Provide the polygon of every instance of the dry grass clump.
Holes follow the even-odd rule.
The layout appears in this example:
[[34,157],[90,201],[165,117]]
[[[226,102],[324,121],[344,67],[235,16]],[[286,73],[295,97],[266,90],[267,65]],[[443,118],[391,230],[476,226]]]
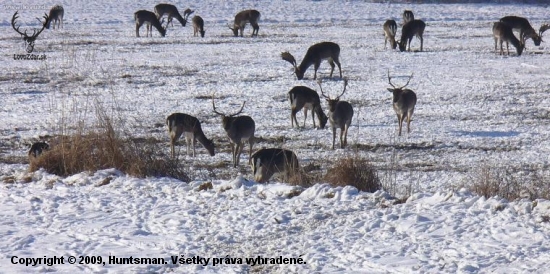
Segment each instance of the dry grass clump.
[[325,176],[325,180],[330,184],[334,186],[344,186],[348,185],[356,187],[358,190],[368,192],[374,192],[381,189],[382,186],[375,167],[367,160],[357,155],[337,160],[332,167],[327,170],[327,174]]

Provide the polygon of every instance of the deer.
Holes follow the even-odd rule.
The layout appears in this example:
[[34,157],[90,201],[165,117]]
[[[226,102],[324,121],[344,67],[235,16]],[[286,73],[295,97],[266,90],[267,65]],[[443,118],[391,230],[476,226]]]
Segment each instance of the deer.
[[194,16],[192,19],[193,26],[194,32],[194,36],[197,36],[198,32],[201,35],[199,36],[204,37],[205,33],[204,26],[204,20],[199,16]]
[[[525,36],[521,37],[521,40],[515,37],[512,30],[512,27],[504,23],[500,22],[495,22],[492,27],[495,45],[495,51],[497,51],[497,41],[500,45],[500,55],[503,55],[503,42],[506,42],[508,55],[510,55],[509,48],[509,42],[516,48],[517,55],[520,56],[524,50],[525,44]],[[525,35],[525,33],[522,34]]]
[[510,27],[513,30],[519,30],[519,37],[524,37],[525,40],[531,38],[536,46],[539,46],[542,41],[542,32],[537,33],[526,18],[515,16],[505,16],[500,19],[499,22],[503,23]]
[[385,36],[385,40],[384,49],[388,48],[387,47],[387,43],[388,39],[390,41],[390,45],[392,49],[396,49],[397,48],[397,44],[395,39],[397,28],[397,23],[393,20],[388,20],[384,23],[383,28]]
[[259,183],[264,183],[270,180],[271,177],[275,174],[283,174],[283,181],[288,182],[291,177],[300,172],[300,168],[297,156],[293,151],[279,148],[263,148],[253,153],[251,159],[251,164],[254,177],[254,180]]
[[30,147],[28,154],[29,159],[35,158],[42,154],[45,151],[50,149],[50,145],[45,142],[34,142]]
[[243,142],[248,141],[249,145],[249,159],[251,159],[252,149],[254,143],[255,123],[253,119],[249,116],[241,115],[243,116],[238,116],[242,111],[245,105],[246,101],[245,101],[238,112],[231,114],[225,114],[217,111],[215,106],[214,97],[212,97],[213,112],[222,117],[222,125],[228,136],[231,145],[233,166],[236,168],[239,164],[240,156],[243,149]]
[[305,86],[294,86],[288,93],[291,106],[291,123],[293,128],[296,121],[296,126],[299,127],[299,124],[297,120],[296,115],[301,109],[304,109],[304,128],[306,122],[308,109],[312,111],[312,119],[314,128],[316,127],[315,120],[315,113],[319,121],[320,128],[324,129],[327,122],[328,118],[323,111],[321,105],[320,98],[317,92],[314,90]]
[[171,23],[173,27],[173,25],[172,18],[176,18],[180,23],[185,28],[188,18],[194,11],[190,9],[189,8],[184,11],[184,16],[182,17],[179,12],[177,8],[173,5],[169,4],[159,4],[154,7],[154,12],[158,20],[159,20],[166,14],[168,18],[167,19],[167,26]]
[[250,23],[253,28],[252,37],[258,36],[259,27],[258,23],[260,19],[261,15],[259,11],[251,9],[252,10],[244,10],[236,14],[234,20],[233,27],[229,26],[228,28],[232,30],[235,37],[239,37],[238,36],[240,30],[240,36],[243,37],[244,29],[247,23]]
[[195,149],[196,141],[199,141],[212,157],[215,155],[215,147],[213,142],[206,137],[201,127],[201,123],[196,117],[183,113],[173,113],[167,117],[166,122],[170,139],[171,157],[175,159],[175,144],[184,132],[185,136],[187,148],[187,155],[189,155],[190,145],[193,147],[192,156],[195,157],[196,153]]
[[63,6],[59,5],[54,5],[50,10],[49,15],[49,19],[46,24],[46,29],[49,29],[52,21],[54,22],[53,25],[53,29],[55,29],[56,22],[57,24],[57,28],[63,27],[63,22],[64,10]]
[[388,69],[388,80],[392,88],[387,88],[387,90],[393,94],[393,101],[392,105],[398,119],[398,135],[401,136],[402,130],[402,124],[406,117],[407,121],[407,132],[410,133],[410,124],[416,103],[417,99],[415,92],[409,89],[404,89],[409,83],[413,76],[412,73],[408,80],[406,84],[400,87],[396,87],[391,81],[391,78]]
[[297,63],[293,55],[291,55],[288,51],[281,53],[282,59],[290,63],[294,66],[294,70],[298,80],[303,80],[305,71],[312,65],[314,65],[314,80],[316,80],[317,71],[320,65],[323,60],[328,60],[331,67],[330,77],[332,77],[335,66],[334,63],[338,66],[340,74],[340,78],[342,78],[341,66],[339,60],[340,48],[338,44],[331,42],[322,42],[313,45],[309,47],[302,61],[298,67]]
[[166,33],[166,27],[163,27],[161,23],[154,13],[146,10],[140,10],[136,12],[135,12],[134,16],[136,24],[136,37],[140,37],[139,32],[140,27],[145,23],[146,23],[146,35],[148,38],[149,34],[152,38],[152,28],[153,26],[158,30],[162,37],[165,37]]
[[409,22],[414,20],[414,15],[412,11],[410,10],[404,10],[402,17],[403,17],[403,25],[404,25]]
[[410,21],[404,25],[403,25],[402,29],[402,33],[400,41],[398,41],[400,51],[404,52],[408,43],[408,51],[410,51],[410,44],[413,37],[415,36],[419,39],[421,44],[420,47],[420,51],[423,51],[423,35],[425,28],[425,23],[421,20],[415,20]]
[[544,32],[549,29],[550,29],[550,25],[548,24],[543,24],[539,29],[539,36],[541,37],[541,41],[542,41],[542,37]]
[[43,23],[39,18],[35,18],[40,22],[42,26],[41,30],[33,29],[33,34],[29,36],[26,29],[23,33],[19,30],[20,26],[16,25],[16,21],[19,17],[18,15],[18,11],[16,11],[13,16],[11,22],[11,24],[14,30],[22,36],[24,41],[27,43],[26,50],[28,53],[32,53],[34,49],[34,45],[35,41],[37,38],[45,28],[46,24],[49,20],[49,16],[45,13],[44,16],[45,21]]
[[340,97],[345,93],[348,82],[348,80],[344,78],[344,89],[340,95],[333,99],[329,96],[325,95],[322,89],[322,81],[318,80],[317,82],[320,88],[322,96],[327,100],[328,105],[329,109],[328,114],[329,120],[331,124],[333,134],[332,143],[332,149],[333,151],[335,146],[336,130],[338,128],[340,128],[340,147],[343,148],[347,145],[347,135],[350,124],[351,124],[354,112],[351,104],[346,101],[340,101]]

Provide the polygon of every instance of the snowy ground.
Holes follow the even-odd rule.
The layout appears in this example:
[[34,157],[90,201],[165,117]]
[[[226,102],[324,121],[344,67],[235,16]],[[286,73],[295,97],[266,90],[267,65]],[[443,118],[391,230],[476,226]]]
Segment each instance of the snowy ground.
[[[175,24],[162,39],[156,31],[153,38],[136,38],[132,12],[142,9],[152,10],[156,2],[149,1],[138,3],[125,0],[65,3],[65,29],[58,31],[46,30],[37,39],[34,54],[46,54],[47,61],[15,61],[12,55],[25,53],[21,40],[10,26],[11,15],[19,9],[22,29],[36,26],[35,18],[56,3],[6,2],[0,12],[0,47],[3,69],[0,73],[0,157],[4,163],[0,164],[0,264],[5,272],[85,271],[102,272],[255,272],[298,273],[476,272],[523,273],[543,272],[549,259],[550,203],[479,198],[463,189],[482,165],[529,170],[547,171],[550,166],[550,102],[547,98],[550,62],[548,42],[536,48],[530,40],[522,57],[495,55],[491,30],[492,22],[505,15],[513,14],[528,17],[535,29],[548,22],[549,6],[477,4],[444,5],[376,4],[359,1],[227,1],[175,2],[181,10],[189,6],[205,19],[206,38],[192,37],[192,27]],[[185,146],[179,146],[181,160],[193,170],[194,181],[189,184],[166,178],[135,179],[111,170],[62,178],[41,172],[27,173],[26,144],[60,132],[60,127],[82,120],[93,124],[95,103],[108,107],[135,136],[151,136],[169,145],[163,119],[173,112],[184,112],[200,118],[206,135],[217,143],[217,154],[211,158],[201,146],[195,159],[184,155]],[[255,147],[282,147],[294,150],[303,165],[314,164],[323,172],[338,158],[357,153],[370,159],[377,168],[395,167],[397,185],[415,192],[406,203],[391,206],[386,193],[366,194],[351,188],[331,188],[322,182],[293,198],[296,188],[278,183],[259,185],[247,180],[252,178],[244,156],[240,168],[230,168],[230,151],[218,116],[213,114],[209,97],[215,93],[219,110],[233,113],[246,100],[245,113],[255,118],[259,142]],[[296,84],[318,89],[310,69],[305,80],[297,81],[289,64],[279,58],[280,52],[289,50],[300,62],[308,46],[321,41],[332,41],[340,44],[343,73],[349,80],[348,92],[341,98],[351,103],[356,111],[347,142],[354,148],[330,150],[331,130],[314,130],[309,118],[305,129],[291,129],[287,92]],[[426,22],[424,52],[401,53],[383,48],[382,22],[390,18],[399,21],[403,9],[413,9],[416,17]],[[410,133],[397,138],[397,125],[386,75],[388,70],[394,75],[415,75],[409,86],[419,97]],[[258,38],[233,38],[227,25],[237,11],[254,7],[262,13]],[[33,258],[78,256],[101,256],[105,264],[20,266],[12,264],[12,257]],[[241,258],[243,264],[202,266],[171,263],[171,256]],[[250,266],[245,257],[270,257],[301,258],[308,264]],[[167,265],[109,265],[108,257],[165,258]],[[334,93],[341,91],[343,81],[328,78],[329,66],[323,62],[317,76],[323,77],[325,90]],[[212,180],[213,190],[197,191],[200,185]],[[98,186],[107,178],[112,178],[110,185]],[[418,39],[413,39],[413,49],[419,49]],[[43,5],[41,10],[28,8]],[[244,34],[252,33],[249,25]]]

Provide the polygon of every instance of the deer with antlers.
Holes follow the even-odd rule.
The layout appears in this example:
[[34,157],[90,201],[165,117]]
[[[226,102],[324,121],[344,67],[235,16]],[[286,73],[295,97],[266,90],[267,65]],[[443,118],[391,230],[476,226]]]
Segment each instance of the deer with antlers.
[[11,24],[14,30],[22,36],[24,41],[27,43],[26,52],[31,53],[34,49],[34,44],[36,39],[45,28],[46,24],[49,20],[48,14],[44,14],[44,18],[45,20],[43,23],[39,18],[35,18],[40,22],[42,26],[41,30],[33,29],[33,34],[29,36],[26,29],[23,33],[19,30],[20,26],[16,26],[16,21],[19,17],[18,15],[18,11],[16,11],[13,16],[11,22]]
[[315,120],[315,113],[317,116],[321,129],[324,129],[327,122],[328,118],[323,111],[321,105],[320,98],[317,92],[314,90],[305,86],[294,86],[288,93],[291,106],[291,123],[294,128],[294,121],[299,128],[299,124],[296,118],[296,114],[302,109],[304,109],[304,128],[306,122],[308,109],[312,111],[312,116],[313,126],[316,127]]
[[411,120],[417,100],[415,92],[409,89],[404,89],[409,83],[413,76],[412,73],[406,84],[400,87],[396,87],[391,81],[391,78],[388,69],[388,79],[389,83],[393,88],[386,89],[393,94],[393,109],[397,115],[398,121],[399,131],[398,135],[401,136],[403,120],[407,119],[407,132],[410,133],[410,124]]
[[233,32],[234,36],[237,37],[240,31],[240,36],[243,37],[244,29],[247,23],[250,23],[253,28],[252,37],[258,36],[259,27],[258,23],[260,19],[261,15],[259,11],[255,10],[244,10],[238,13],[237,13],[234,19],[233,27],[229,26],[229,27]]
[[252,152],[252,148],[254,143],[255,123],[253,119],[249,116],[241,115],[243,116],[237,116],[242,112],[246,102],[244,102],[238,112],[231,114],[225,114],[217,111],[215,106],[214,97],[212,97],[213,112],[221,116],[222,118],[222,125],[227,134],[230,142],[232,153],[233,166],[237,168],[243,148],[243,142],[248,141],[249,145],[249,159],[251,158]]
[[316,78],[317,71],[320,65],[323,60],[328,60],[331,67],[330,77],[332,77],[335,66],[335,62],[338,67],[340,74],[340,78],[342,77],[341,66],[339,60],[340,48],[338,44],[331,42],[320,42],[322,43],[315,44],[308,48],[307,52],[299,66],[297,66],[296,58],[288,52],[284,52],[280,54],[283,60],[287,61],[293,65],[298,80],[302,80],[304,76],[305,71],[312,65],[314,65],[314,81]]
[[185,27],[187,22],[188,18],[194,11],[188,8],[184,11],[184,16],[181,16],[181,15],[178,10],[174,5],[168,4],[159,4],[154,7],[154,11],[157,18],[159,20],[165,15],[167,15],[167,27],[169,23],[173,25],[172,19],[175,18],[179,21],[182,26]]
[[548,25],[544,25],[539,29],[539,33],[536,32],[527,19],[523,17],[513,16],[505,16],[498,21],[507,25],[514,30],[519,30],[519,37],[523,37],[525,41],[526,39],[532,39],[535,45],[535,46],[539,46],[542,41],[542,33],[548,29]]
[[347,145],[347,135],[350,124],[351,124],[354,112],[351,104],[346,101],[340,101],[340,97],[345,93],[348,82],[348,80],[344,78],[344,89],[340,95],[333,99],[329,96],[325,95],[322,89],[322,84],[321,80],[318,80],[318,84],[320,88],[322,96],[326,99],[329,107],[328,117],[331,124],[333,134],[332,143],[332,149],[334,150],[335,145],[336,131],[337,128],[340,128],[340,147],[343,148]]
[[46,24],[46,29],[49,29],[52,21],[53,21],[53,28],[54,30],[57,22],[57,28],[63,27],[64,8],[60,5],[54,5],[50,10],[49,15],[49,19]]
[[270,180],[271,177],[276,174],[282,174],[283,181],[289,182],[290,178],[300,172],[300,168],[297,156],[293,151],[277,148],[262,148],[251,155],[251,163],[255,181],[259,183],[264,183]]
[[166,121],[170,138],[171,155],[173,159],[175,156],[175,148],[176,141],[180,138],[183,133],[185,133],[185,136],[187,148],[187,152],[188,156],[190,152],[190,145],[192,146],[193,150],[192,156],[195,157],[195,149],[196,141],[199,141],[208,151],[211,157],[215,155],[214,148],[214,143],[204,135],[204,133],[202,130],[200,121],[195,117],[187,114],[181,113],[173,113],[167,117]]
[[158,30],[162,37],[165,37],[166,33],[166,27],[163,27],[161,22],[158,19],[154,13],[146,10],[140,10],[136,12],[135,12],[134,16],[136,25],[136,37],[140,37],[139,32],[140,27],[145,23],[146,25],[146,37],[151,36],[152,38],[152,28],[153,26]]

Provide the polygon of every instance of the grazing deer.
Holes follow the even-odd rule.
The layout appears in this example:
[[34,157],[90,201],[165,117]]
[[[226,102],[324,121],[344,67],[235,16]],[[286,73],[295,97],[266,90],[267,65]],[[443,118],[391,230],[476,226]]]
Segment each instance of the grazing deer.
[[45,151],[50,149],[49,145],[45,142],[36,142],[32,144],[28,152],[29,159],[30,158],[34,157],[35,158],[37,157]]
[[251,157],[251,163],[255,181],[259,183],[266,183],[275,173],[283,174],[283,181],[289,182],[290,178],[299,172],[300,168],[297,156],[294,152],[289,150],[276,148],[264,148],[255,152]]
[[343,149],[347,144],[347,135],[350,124],[351,124],[354,112],[351,104],[345,101],[339,101],[340,97],[345,93],[348,82],[347,79],[344,79],[344,88],[341,94],[336,97],[337,98],[332,99],[324,94],[321,84],[321,80],[317,81],[319,86],[323,97],[326,98],[329,108],[329,112],[328,116],[331,124],[333,134],[332,143],[332,149],[334,150],[336,134],[336,127],[340,128],[340,144]]
[[55,29],[56,22],[57,24],[57,28],[63,27],[63,23],[64,9],[61,5],[54,5],[50,10],[49,15],[49,19],[46,24],[46,28],[48,29],[50,28],[50,24],[53,20],[53,29]]
[[199,16],[194,16],[192,19],[193,26],[194,32],[194,36],[198,36],[197,35],[200,31],[200,36],[203,37],[204,37],[205,33],[204,28],[204,20]]
[[413,20],[403,25],[402,29],[402,33],[400,41],[398,42],[400,51],[404,52],[408,43],[408,51],[410,51],[410,44],[413,37],[415,36],[419,39],[421,44],[420,47],[420,51],[423,51],[423,35],[425,28],[425,23],[421,20]]
[[243,102],[242,106],[239,111],[233,114],[224,114],[217,111],[215,105],[214,98],[212,98],[213,112],[221,116],[222,116],[222,125],[228,136],[230,140],[231,147],[232,153],[233,166],[236,167],[238,166],[240,158],[243,148],[243,142],[248,141],[249,143],[249,160],[252,153],[252,149],[254,141],[255,123],[253,119],[249,116],[235,116],[241,113],[243,109],[246,102]]
[[48,14],[44,14],[44,17],[45,21],[41,23],[40,19],[36,19],[42,24],[42,28],[40,30],[34,29],[33,30],[33,34],[29,36],[26,29],[24,33],[19,30],[20,26],[16,26],[16,21],[19,17],[18,16],[18,11],[16,11],[13,16],[11,22],[11,24],[14,30],[22,36],[23,36],[23,40],[27,43],[26,52],[31,53],[34,49],[34,45],[35,41],[39,34],[43,31],[46,26],[46,24],[49,20]]
[[495,22],[492,27],[495,44],[495,51],[497,51],[497,41],[500,45],[500,55],[503,55],[503,42],[506,42],[508,55],[510,54],[509,49],[509,42],[516,48],[517,55],[520,56],[524,49],[525,37],[521,37],[521,40],[518,40],[514,35],[511,27],[505,23],[499,22]]
[[192,156],[195,157],[195,145],[197,140],[207,149],[210,155],[213,156],[215,155],[213,142],[205,136],[202,130],[200,121],[197,118],[187,114],[181,113],[173,113],[167,117],[166,121],[170,138],[171,155],[173,159],[175,156],[175,150],[174,148],[175,144],[182,134],[185,133],[186,142],[187,148],[187,155],[189,155],[189,148],[191,144],[193,148],[193,152]]
[[390,41],[390,45],[392,49],[396,49],[397,45],[395,38],[397,29],[397,23],[393,20],[388,20],[384,23],[383,28],[385,36],[385,44],[384,49],[388,48],[387,47],[387,43],[388,39]]
[[317,114],[321,130],[324,129],[327,122],[328,118],[323,111],[321,107],[320,98],[316,91],[304,86],[295,86],[288,92],[291,106],[291,123],[293,128],[296,121],[296,126],[299,127],[299,124],[296,118],[296,115],[303,107],[304,111],[304,128],[306,122],[308,109],[312,111],[312,116],[313,126],[316,127],[315,122],[315,114]]
[[302,80],[304,76],[305,71],[312,65],[314,65],[314,81],[316,78],[316,74],[318,69],[320,65],[323,60],[328,60],[331,67],[330,77],[332,77],[335,66],[334,63],[338,66],[340,74],[340,78],[342,77],[341,66],[339,60],[340,48],[338,44],[331,42],[321,42],[313,45],[307,50],[306,54],[298,67],[295,58],[289,52],[285,52],[281,53],[282,59],[291,63],[294,67],[296,76],[298,80]]
[[146,36],[151,36],[152,38],[152,28],[153,26],[158,30],[162,37],[165,37],[166,33],[166,28],[162,26],[161,22],[158,19],[154,13],[146,10],[140,10],[136,12],[135,12],[134,16],[136,24],[136,37],[140,37],[139,32],[140,27],[145,23],[146,23]]
[[181,24],[184,28],[186,25],[188,17],[194,12],[194,11],[190,9],[189,8],[184,11],[184,16],[182,17],[179,12],[177,8],[173,5],[169,4],[159,4],[154,7],[154,11],[158,20],[159,20],[166,14],[168,18],[167,19],[167,26],[171,23],[173,27],[173,25],[172,18],[176,18]]
[[542,33],[537,34],[534,29],[526,18],[515,16],[505,16],[500,19],[500,23],[501,22],[509,26],[513,30],[519,30],[519,37],[523,37],[525,41],[530,38],[534,41],[535,46],[539,46],[542,41],[542,36],[541,38]]
[[410,10],[404,10],[402,17],[403,17],[403,25],[404,25],[409,22],[414,20],[414,15],[412,11]]
[[393,109],[397,115],[398,121],[399,131],[398,135],[401,136],[402,128],[403,121],[407,118],[407,130],[410,134],[410,124],[411,120],[417,100],[415,92],[409,89],[404,89],[409,83],[413,76],[412,74],[405,85],[401,87],[397,87],[391,82],[391,78],[388,70],[388,79],[389,83],[393,88],[386,89],[393,94]]
[[259,11],[255,10],[244,10],[238,13],[237,13],[234,19],[233,27],[229,26],[229,27],[233,32],[234,36],[237,37],[240,30],[240,36],[243,37],[244,29],[247,23],[250,23],[253,28],[252,37],[256,36],[258,35],[259,27],[258,23],[261,15]]
[[550,25],[548,24],[543,24],[539,29],[539,36],[541,37],[541,41],[543,41],[542,38],[543,34],[546,30],[550,29]]

